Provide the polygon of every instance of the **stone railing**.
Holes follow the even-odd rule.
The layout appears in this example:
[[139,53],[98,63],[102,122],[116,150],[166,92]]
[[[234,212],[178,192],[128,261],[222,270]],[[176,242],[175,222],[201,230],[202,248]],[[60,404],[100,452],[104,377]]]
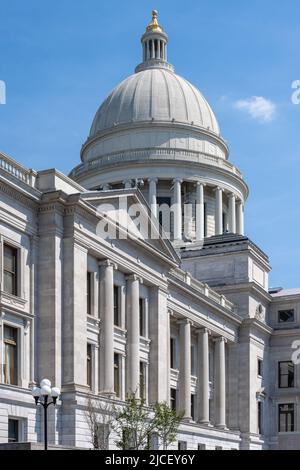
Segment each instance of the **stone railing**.
[[191,150],[167,148],[150,148],[148,149],[136,149],[108,154],[81,164],[73,169],[69,176],[72,178],[78,177],[84,173],[107,166],[124,162],[153,160],[162,158],[166,160],[181,161],[186,161],[200,163],[214,166],[229,171],[242,179],[242,174],[234,165],[220,157]]
[[219,294],[214,290],[212,289],[206,284],[193,278],[190,274],[182,270],[176,270],[172,271],[171,275],[172,277],[181,281],[192,287],[199,292],[215,302],[233,313],[235,312],[235,305],[231,302],[224,296]]
[[6,172],[12,175],[16,178],[32,187],[35,187],[36,173],[34,170],[30,170],[16,162],[16,161],[4,154],[0,153],[0,168]]

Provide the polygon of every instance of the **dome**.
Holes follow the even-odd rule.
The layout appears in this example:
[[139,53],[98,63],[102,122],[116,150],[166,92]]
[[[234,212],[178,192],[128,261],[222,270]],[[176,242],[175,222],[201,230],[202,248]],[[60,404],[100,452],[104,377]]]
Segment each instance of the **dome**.
[[120,124],[156,122],[186,124],[203,128],[219,135],[220,131],[218,123],[210,106],[199,90],[185,79],[175,74],[172,70],[157,65],[153,68],[149,67],[129,77],[117,86],[105,100],[98,110],[91,128],[90,137],[94,137],[99,133]]

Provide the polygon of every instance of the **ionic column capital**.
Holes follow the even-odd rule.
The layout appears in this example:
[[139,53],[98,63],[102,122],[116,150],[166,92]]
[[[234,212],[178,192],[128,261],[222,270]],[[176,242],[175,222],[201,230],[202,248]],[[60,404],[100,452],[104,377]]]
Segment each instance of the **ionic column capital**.
[[188,325],[193,326],[193,324],[192,320],[191,320],[187,318],[183,319],[176,320],[178,321],[176,323],[179,325]]
[[210,337],[211,333],[211,330],[205,327],[203,328],[196,328],[196,333],[199,335],[208,334]]
[[226,344],[228,342],[227,338],[223,337],[224,336],[220,336],[218,337],[213,339],[214,344],[215,343],[219,343],[224,342]]
[[158,182],[158,178],[154,177],[152,178],[148,178],[148,183],[153,183],[157,184]]
[[97,264],[101,267],[111,267],[115,270],[119,269],[118,268],[118,265],[114,262],[108,259],[101,261]]
[[182,184],[183,182],[183,180],[179,178],[174,178],[172,181],[173,184],[178,183]]
[[213,191],[217,192],[218,191],[224,192],[224,188],[220,187],[221,186],[217,186],[213,188]]
[[143,279],[139,276],[136,274],[127,274],[129,275],[125,276],[125,280],[128,281],[137,281],[141,284],[143,284]]
[[200,186],[205,187],[208,185],[206,183],[201,181],[198,181],[194,184],[199,187]]

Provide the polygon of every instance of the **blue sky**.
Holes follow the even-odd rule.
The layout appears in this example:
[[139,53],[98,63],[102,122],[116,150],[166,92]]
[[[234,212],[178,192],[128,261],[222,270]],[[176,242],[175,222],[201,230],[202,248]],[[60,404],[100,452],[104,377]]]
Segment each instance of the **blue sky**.
[[292,82],[300,78],[299,55],[300,33],[300,0],[281,1],[277,0],[200,0],[155,0],[105,1],[97,0],[25,0],[1,0],[0,31],[0,80],[5,80],[7,87],[7,104],[0,106],[0,149],[28,167],[39,169],[55,167],[66,173],[79,162],[79,151],[87,135],[94,115],[101,102],[111,89],[134,70],[141,58],[140,37],[150,19],[152,8],[159,9],[159,18],[169,35],[169,61],[175,65],[177,73],[198,86],[213,107],[221,126],[223,136],[229,143],[231,151],[230,159],[241,169],[250,188],[250,196],[246,206],[246,231],[248,236],[269,254],[273,271],[270,284],[274,286],[300,287],[299,271],[300,261],[299,237],[300,227],[300,142],[299,137],[300,107],[291,103]]

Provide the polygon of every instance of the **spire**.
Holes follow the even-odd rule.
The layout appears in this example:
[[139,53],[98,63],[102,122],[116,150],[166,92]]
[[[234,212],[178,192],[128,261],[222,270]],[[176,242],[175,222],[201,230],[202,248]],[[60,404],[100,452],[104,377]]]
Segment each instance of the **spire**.
[[153,10],[152,13],[152,20],[148,26],[147,26],[146,30],[147,32],[154,31],[163,32],[163,30],[162,26],[160,26],[157,19],[158,17],[158,12],[157,10]]
[[146,30],[141,39],[143,50],[143,62],[136,68],[136,72],[147,69],[152,68],[166,68],[173,71],[172,65],[167,62],[167,51],[168,37],[163,28],[158,22],[158,14],[157,10],[152,10],[152,19],[146,28]]

